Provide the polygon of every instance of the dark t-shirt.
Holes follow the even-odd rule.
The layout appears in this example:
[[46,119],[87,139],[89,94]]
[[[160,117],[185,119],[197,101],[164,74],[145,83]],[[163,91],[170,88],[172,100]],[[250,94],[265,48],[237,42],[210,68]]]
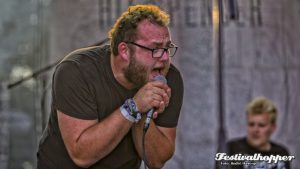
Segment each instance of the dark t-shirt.
[[[62,139],[58,124],[57,115],[56,111],[59,110],[70,116],[87,120],[93,120],[97,119],[99,122],[109,115],[123,104],[126,99],[133,97],[137,90],[128,90],[118,83],[114,77],[110,63],[110,47],[108,45],[100,47],[94,47],[81,49],[74,52],[65,57],[61,63],[57,66],[53,76],[52,91],[52,99],[51,112],[48,124],[41,139],[38,152],[38,169],[48,168],[55,169],[74,169],[79,168],[73,162],[68,154]],[[130,131],[122,140],[114,150],[104,158],[93,165],[89,168],[96,169],[138,169],[141,161],[135,149]],[[155,121],[156,125],[164,127],[175,127],[177,124],[182,103],[183,93],[183,82],[179,72],[172,64],[166,77],[168,84],[172,90],[172,94],[169,105],[162,114],[161,113]]]
[[[227,143],[228,153],[230,155],[240,154],[244,155],[248,155],[261,154],[261,156],[269,156],[274,155],[274,156],[278,155],[283,156],[288,156],[289,154],[286,148],[273,142],[271,142],[271,149],[268,151],[261,151],[252,146],[248,144],[246,138],[238,138],[240,139],[235,139],[230,141]],[[268,163],[264,161],[260,161],[260,162],[257,161],[253,162],[249,161],[248,163],[243,163],[240,165],[231,165],[231,169],[269,169],[269,168],[274,169],[290,169],[290,163],[288,162],[284,162],[280,161],[277,163]],[[268,167],[267,168],[263,168],[266,167]]]

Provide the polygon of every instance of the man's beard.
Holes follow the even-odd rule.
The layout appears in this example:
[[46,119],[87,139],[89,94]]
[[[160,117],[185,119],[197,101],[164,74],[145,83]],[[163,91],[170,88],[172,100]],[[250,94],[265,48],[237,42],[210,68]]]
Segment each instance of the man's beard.
[[[145,85],[149,80],[149,75],[151,72],[151,70],[145,66],[140,63],[137,62],[136,57],[134,54],[131,54],[130,57],[130,62],[127,68],[124,69],[124,74],[126,79],[133,84],[134,84],[134,88],[138,88],[138,89]],[[165,63],[162,70],[159,73],[165,76],[167,75],[170,65],[170,63]]]
[[133,84],[134,84],[134,88],[140,88],[145,85],[148,81],[149,76],[148,69],[144,66],[136,62],[135,56],[131,55],[130,58],[130,62],[127,68],[124,69],[124,73],[127,80]]

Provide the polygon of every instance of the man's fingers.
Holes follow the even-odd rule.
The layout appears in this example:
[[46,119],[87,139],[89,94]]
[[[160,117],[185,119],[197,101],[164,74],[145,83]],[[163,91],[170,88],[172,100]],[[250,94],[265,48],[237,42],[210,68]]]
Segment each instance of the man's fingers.
[[148,83],[138,91],[134,98],[133,98],[136,103],[139,110],[144,113],[145,111],[146,113],[149,109],[154,108],[160,113],[164,110],[166,106],[168,106],[171,93],[171,91],[167,84],[163,84],[165,83],[158,81],[154,81]]
[[157,109],[159,109],[160,105],[160,101],[154,100],[153,100],[151,105],[153,105],[151,106]]
[[165,93],[163,96],[163,98],[165,103],[165,107],[167,107],[169,103],[169,96]]
[[156,110],[153,114],[152,118],[155,119],[158,117],[158,112]]
[[165,90],[166,92],[169,87],[168,86],[168,85],[160,81],[152,81],[154,82],[149,82],[155,87],[157,87]]
[[167,91],[168,97],[171,98],[171,88],[168,88]]
[[167,94],[165,90],[157,87],[156,86],[153,90],[154,95],[155,94],[158,94],[162,96],[164,95],[162,94]]

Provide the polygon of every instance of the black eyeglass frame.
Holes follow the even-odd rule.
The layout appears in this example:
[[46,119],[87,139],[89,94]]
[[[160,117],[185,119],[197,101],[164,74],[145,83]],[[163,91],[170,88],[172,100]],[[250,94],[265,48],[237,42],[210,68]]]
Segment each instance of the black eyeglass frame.
[[[128,41],[124,42],[127,43],[132,44],[134,45],[150,51],[152,52],[152,58],[161,58],[166,51],[167,53],[170,48],[175,48],[174,54],[172,55],[169,54],[169,57],[173,57],[176,53],[178,48],[178,46],[176,46],[177,45],[170,43],[175,46],[172,47],[164,48],[151,48],[138,44],[134,42]],[[162,49],[164,50],[160,56],[161,57],[154,57],[154,53],[156,50],[160,50],[158,49]]]

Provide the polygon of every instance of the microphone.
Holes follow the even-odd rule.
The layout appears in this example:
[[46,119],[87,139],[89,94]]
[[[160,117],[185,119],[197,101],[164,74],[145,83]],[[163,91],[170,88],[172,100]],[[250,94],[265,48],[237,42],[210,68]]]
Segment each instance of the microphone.
[[[153,108],[148,111],[146,119],[144,125],[144,131],[147,131],[149,127],[150,123],[151,118],[152,120],[153,111],[154,113],[154,108]],[[165,77],[161,75],[156,76],[154,77],[154,81],[160,81],[166,84],[167,84],[167,81]]]

